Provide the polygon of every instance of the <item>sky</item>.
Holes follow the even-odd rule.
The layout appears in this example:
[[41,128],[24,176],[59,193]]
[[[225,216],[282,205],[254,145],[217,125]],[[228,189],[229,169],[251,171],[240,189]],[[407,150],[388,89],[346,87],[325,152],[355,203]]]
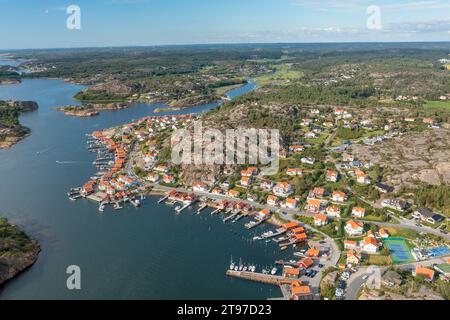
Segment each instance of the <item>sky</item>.
[[[450,41],[450,0],[264,0],[63,0],[0,0],[0,49],[55,48],[82,47],[135,46],[182,44],[240,43],[321,42],[418,41]],[[73,18],[66,8],[75,4],[80,10],[79,20]],[[80,21],[80,28],[73,28],[77,21]],[[72,28],[67,27],[67,19],[70,20]]]

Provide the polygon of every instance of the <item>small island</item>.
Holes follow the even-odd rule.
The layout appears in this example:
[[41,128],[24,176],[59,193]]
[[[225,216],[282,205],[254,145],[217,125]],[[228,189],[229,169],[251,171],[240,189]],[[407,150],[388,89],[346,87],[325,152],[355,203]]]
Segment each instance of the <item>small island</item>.
[[0,218],[0,286],[26,269],[32,266],[36,261],[40,251],[40,247],[36,240],[32,239],[17,227],[8,223],[7,218]]
[[38,104],[33,101],[4,101],[0,100],[0,149],[5,148],[9,148],[20,141],[31,133],[30,129],[26,127],[21,125],[19,121],[19,116],[21,113],[34,111],[38,109]]
[[66,115],[70,116],[85,117],[91,117],[99,115],[101,111],[114,110],[120,110],[128,108],[131,104],[123,102],[113,102],[115,103],[99,104],[84,104],[80,106],[71,105],[63,106],[55,108],[56,110],[61,111]]

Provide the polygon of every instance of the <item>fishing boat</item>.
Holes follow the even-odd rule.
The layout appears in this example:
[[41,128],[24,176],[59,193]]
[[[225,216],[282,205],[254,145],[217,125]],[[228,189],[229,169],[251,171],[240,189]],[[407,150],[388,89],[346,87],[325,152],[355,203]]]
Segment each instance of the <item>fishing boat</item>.
[[99,207],[99,211],[102,212],[104,212],[106,205],[105,203],[101,203]]
[[275,267],[273,268],[272,269],[270,273],[272,274],[270,275],[275,275],[277,273],[278,269]]
[[82,195],[79,194],[75,195],[69,196],[69,199],[73,201],[77,200],[78,199],[82,197],[80,196]]
[[233,270],[235,265],[234,264],[232,257],[231,256],[230,268],[228,269]]

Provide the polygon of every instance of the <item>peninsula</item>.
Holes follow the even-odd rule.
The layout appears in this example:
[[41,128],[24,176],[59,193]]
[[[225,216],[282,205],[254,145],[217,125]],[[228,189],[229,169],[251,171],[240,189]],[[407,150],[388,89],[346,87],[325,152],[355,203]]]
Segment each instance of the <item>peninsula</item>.
[[25,137],[30,134],[31,130],[28,128],[20,124],[19,120],[19,116],[21,113],[34,111],[38,109],[38,104],[33,101],[0,101],[0,149],[7,148],[12,146],[20,141]]
[[36,240],[32,239],[17,227],[8,223],[7,218],[0,218],[0,286],[23,271],[31,266],[36,262],[40,249],[39,245]]

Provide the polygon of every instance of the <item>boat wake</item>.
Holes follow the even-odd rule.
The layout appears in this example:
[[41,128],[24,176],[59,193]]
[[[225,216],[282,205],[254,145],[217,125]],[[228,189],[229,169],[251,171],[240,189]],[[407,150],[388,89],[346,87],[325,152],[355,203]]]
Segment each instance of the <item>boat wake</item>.
[[39,155],[49,152],[52,148],[47,148],[40,151],[37,151],[36,154]]
[[56,163],[59,164],[64,164],[62,165],[67,164],[78,164],[83,162],[81,161],[58,161],[57,159]]

